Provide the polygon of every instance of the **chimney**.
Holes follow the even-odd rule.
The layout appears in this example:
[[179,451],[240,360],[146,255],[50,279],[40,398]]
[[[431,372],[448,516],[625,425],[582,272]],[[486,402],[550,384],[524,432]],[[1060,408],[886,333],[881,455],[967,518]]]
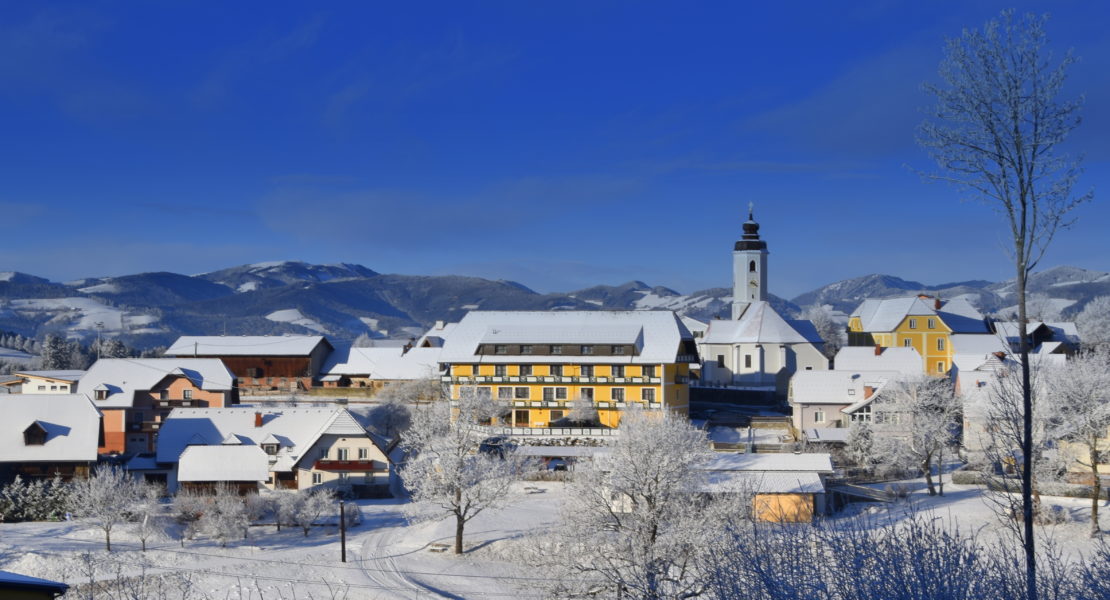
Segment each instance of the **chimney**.
[[263,426],[263,416],[261,412],[255,412],[255,419],[254,421],[256,429]]
[[942,302],[940,298],[939,297],[934,299],[934,309],[936,310],[940,310],[942,306]]
[[1001,360],[1004,360],[1006,356],[1006,352],[999,351],[997,352],[992,353],[995,357]]
[[881,356],[882,354],[883,348],[880,344],[876,344],[874,348],[874,355],[877,356]]
[[864,386],[864,399],[869,399],[874,394],[875,388],[872,386]]
[[445,321],[441,320],[437,320],[435,323],[435,329],[438,330],[442,330],[445,326]]

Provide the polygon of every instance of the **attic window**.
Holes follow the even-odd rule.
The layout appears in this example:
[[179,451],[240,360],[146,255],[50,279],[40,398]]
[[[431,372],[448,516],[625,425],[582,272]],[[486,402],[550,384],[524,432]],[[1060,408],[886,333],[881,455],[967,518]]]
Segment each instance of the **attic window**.
[[23,431],[25,445],[44,445],[47,437],[47,433],[44,427],[37,422],[34,422]]
[[261,445],[262,450],[268,455],[276,455],[279,448],[279,444],[275,443],[265,443]]
[[106,400],[108,397],[108,390],[95,390],[95,400]]

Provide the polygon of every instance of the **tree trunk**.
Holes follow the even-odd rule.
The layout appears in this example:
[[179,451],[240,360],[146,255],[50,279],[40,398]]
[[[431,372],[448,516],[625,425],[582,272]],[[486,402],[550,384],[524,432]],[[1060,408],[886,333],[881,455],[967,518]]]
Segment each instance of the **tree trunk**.
[[106,550],[107,552],[111,552],[110,530],[106,529],[105,531],[106,535]]
[[[1032,468],[1033,446],[1032,442],[1033,414],[1029,359],[1029,344],[1027,336],[1026,290],[1027,274],[1025,248],[1025,237],[1022,235],[1015,239],[1016,244],[1017,286],[1020,356],[1022,372],[1022,394],[1023,420],[1022,451],[1023,457],[1022,480],[1023,543],[1026,562],[1026,600],[1037,600],[1038,595],[1036,585],[1036,560],[1033,515],[1034,511],[1032,492]],[[1022,210],[1022,232],[1026,231],[1025,214]]]
[[1090,461],[1093,479],[1092,487],[1091,508],[1091,536],[1095,537],[1101,534],[1098,511],[1101,493],[1101,482],[1098,469],[1098,464],[1099,454],[1097,450],[1098,441],[1095,439],[1090,449]]
[[465,522],[462,514],[458,510],[462,503],[462,497],[461,489],[455,489],[456,524],[455,543],[454,554],[463,554],[463,537]]
[[929,495],[934,497],[937,493],[933,481],[931,471],[931,459],[927,457],[923,461],[920,466],[921,469],[924,473]]

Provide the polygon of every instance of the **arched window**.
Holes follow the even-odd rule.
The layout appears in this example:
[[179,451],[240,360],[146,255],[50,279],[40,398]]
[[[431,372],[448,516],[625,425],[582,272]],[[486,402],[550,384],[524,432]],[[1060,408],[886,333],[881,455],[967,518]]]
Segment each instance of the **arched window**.
[[751,261],[749,265],[749,272],[755,272],[756,270],[756,265],[755,261]]

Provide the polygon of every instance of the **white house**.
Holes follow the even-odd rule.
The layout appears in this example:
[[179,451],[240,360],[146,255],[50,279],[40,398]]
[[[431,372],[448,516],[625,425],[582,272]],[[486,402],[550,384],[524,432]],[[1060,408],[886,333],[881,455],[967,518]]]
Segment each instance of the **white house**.
[[18,394],[3,397],[0,401],[0,410],[3,416],[0,420],[0,468],[3,472],[2,479],[8,479],[18,474],[25,478],[50,477],[58,474],[66,478],[87,476],[91,465],[96,464],[100,426],[100,413],[87,395],[78,394],[29,395]]

